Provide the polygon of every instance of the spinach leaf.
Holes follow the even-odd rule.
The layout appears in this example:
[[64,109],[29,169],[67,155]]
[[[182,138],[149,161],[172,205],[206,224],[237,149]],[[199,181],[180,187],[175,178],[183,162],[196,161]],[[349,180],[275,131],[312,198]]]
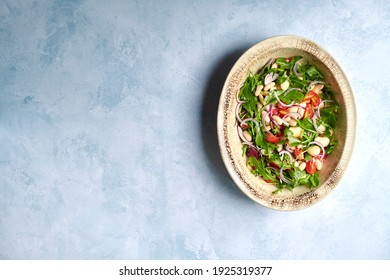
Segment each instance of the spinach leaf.
[[302,100],[304,98],[304,94],[301,92],[297,90],[293,90],[289,92],[284,96],[282,95],[278,97],[285,103],[290,103],[294,100]]
[[313,173],[315,174],[310,175],[309,182],[309,186],[310,188],[314,188],[318,187],[320,182],[319,180],[319,176],[318,172]]

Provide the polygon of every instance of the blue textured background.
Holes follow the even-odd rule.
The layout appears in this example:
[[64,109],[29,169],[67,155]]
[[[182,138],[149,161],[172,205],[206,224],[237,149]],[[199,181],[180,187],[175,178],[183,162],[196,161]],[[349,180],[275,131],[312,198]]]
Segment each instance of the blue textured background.
[[[389,91],[390,3],[385,1],[101,1],[0,1],[0,259],[281,259],[390,259],[390,195],[389,170],[390,100]],[[299,35],[318,42],[336,58],[348,76],[353,87],[358,111],[358,130],[354,155],[341,184],[327,199],[306,210],[286,213],[267,209],[246,198],[236,187],[226,171],[219,154],[216,132],[216,110],[224,80],[236,60],[250,46],[268,37],[283,34]]]

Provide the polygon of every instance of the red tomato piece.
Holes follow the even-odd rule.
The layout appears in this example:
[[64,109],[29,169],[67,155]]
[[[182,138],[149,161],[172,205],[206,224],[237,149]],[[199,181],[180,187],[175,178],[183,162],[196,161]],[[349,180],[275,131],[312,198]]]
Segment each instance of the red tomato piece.
[[312,104],[307,104],[305,110],[304,118],[312,118],[314,115],[314,111],[311,105]]
[[314,107],[320,106],[319,105],[321,101],[321,99],[317,93],[313,91],[309,91],[309,92],[306,96],[304,100],[305,100],[306,103],[306,100],[310,100],[310,101]]
[[279,111],[279,115],[283,117],[289,113],[287,109],[280,109]]
[[302,160],[304,158],[303,154],[303,150],[299,148],[295,148],[294,152],[294,156],[298,159]]
[[316,170],[316,165],[314,159],[312,159],[307,162],[306,163],[306,172],[309,174],[314,174]]
[[277,105],[279,109],[287,110],[285,109],[289,108],[285,106],[280,103],[277,104],[279,105]]
[[266,140],[267,142],[275,144],[275,143],[279,142],[279,137],[276,136],[270,133],[267,133],[266,138]]

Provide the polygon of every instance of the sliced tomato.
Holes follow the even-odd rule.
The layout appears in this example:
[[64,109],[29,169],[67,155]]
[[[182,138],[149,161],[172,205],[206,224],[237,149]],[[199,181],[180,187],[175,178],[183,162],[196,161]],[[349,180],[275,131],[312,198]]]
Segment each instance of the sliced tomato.
[[314,173],[316,170],[316,165],[314,159],[312,159],[307,162],[306,163],[306,172],[309,174],[314,174]]
[[272,111],[272,115],[279,115],[279,112],[277,108],[273,107],[271,113]]
[[305,111],[304,118],[312,118],[314,115],[314,111],[311,105],[312,104],[307,104],[305,108]]
[[243,123],[245,124],[241,124],[240,126],[242,129],[246,129],[249,128],[249,124],[247,123]]
[[289,113],[287,109],[280,109],[279,111],[279,115],[283,117]]
[[320,106],[319,105],[321,101],[321,99],[317,93],[313,91],[309,91],[309,93],[305,96],[304,101],[307,103],[308,100],[310,104],[311,102],[314,107]]
[[297,159],[302,160],[304,158],[303,154],[303,150],[299,148],[295,148],[294,153],[294,155]]
[[271,133],[267,133],[266,137],[266,141],[270,143],[274,144],[278,142],[279,142],[279,137],[276,136]]
[[286,110],[288,109],[288,107],[281,104],[281,103],[277,103],[279,104],[277,105],[279,109]]

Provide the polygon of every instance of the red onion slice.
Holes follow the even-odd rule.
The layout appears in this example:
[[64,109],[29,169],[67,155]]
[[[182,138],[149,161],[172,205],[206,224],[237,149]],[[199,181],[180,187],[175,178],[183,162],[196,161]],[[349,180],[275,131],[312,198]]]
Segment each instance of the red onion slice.
[[[296,112],[288,112],[283,118],[283,119],[287,117],[288,116],[292,117],[293,119],[297,120],[302,118],[302,115],[300,113]],[[291,115],[294,114],[298,115],[298,118]]]
[[244,84],[242,83],[237,90],[236,94],[236,98],[237,102],[240,102],[239,97],[239,95],[240,91]]
[[252,118],[248,118],[246,119],[241,122],[241,125],[247,123],[249,121],[251,121],[255,123],[256,127],[257,133],[260,133],[260,125],[258,121]]
[[270,58],[267,62],[262,68],[259,73],[259,76],[262,76],[266,67],[269,65],[272,65],[275,61],[275,59],[274,58]]
[[333,102],[333,100],[322,100],[318,106],[317,111],[316,109],[316,114],[319,119],[320,117],[320,110],[321,104],[322,104],[326,102]]
[[276,92],[275,91],[275,96],[277,100],[282,106],[287,107],[287,108],[292,106],[295,105],[293,101],[291,104],[286,104],[280,100]]
[[262,117],[262,122],[263,128],[267,133],[269,130],[269,128],[268,130],[265,122],[265,118]]
[[289,156],[290,160],[290,164],[292,164],[293,160],[293,158],[290,152],[286,150],[281,150],[283,151],[279,152],[279,155],[281,155],[285,154]]
[[308,87],[309,91],[311,87],[317,85],[317,84],[321,84],[325,85],[325,82],[321,81],[312,81],[309,85]]
[[302,90],[298,88],[291,88],[287,90],[286,90],[283,95],[285,96],[285,95],[294,90],[300,91],[301,93]]
[[298,61],[296,62],[295,63],[293,67],[293,71],[294,75],[298,77],[302,77],[304,75],[297,72],[298,64],[299,64]]
[[292,182],[291,181],[286,179],[283,174],[283,168],[281,168],[280,171],[280,179],[284,182],[290,185],[292,185]]
[[253,146],[253,142],[248,141],[243,135],[243,131],[241,127],[238,124],[237,128],[239,136],[243,143],[248,145]]
[[322,134],[322,133],[318,128],[316,123],[317,117],[315,114],[312,119],[313,123],[313,125],[316,131],[320,134]]
[[264,81],[264,85],[266,85],[276,80],[279,76],[277,73],[272,72],[270,73],[269,73],[265,76]]
[[239,123],[240,125],[242,122],[242,120],[239,115],[240,108],[243,103],[245,103],[245,101],[239,101],[235,109],[235,113],[237,120]]
[[304,74],[298,73],[297,69],[298,71],[298,66],[301,65],[306,64],[307,62],[305,58],[302,58],[297,61],[295,63],[293,67],[293,71],[294,75],[296,75],[298,77],[302,77],[303,75]]

